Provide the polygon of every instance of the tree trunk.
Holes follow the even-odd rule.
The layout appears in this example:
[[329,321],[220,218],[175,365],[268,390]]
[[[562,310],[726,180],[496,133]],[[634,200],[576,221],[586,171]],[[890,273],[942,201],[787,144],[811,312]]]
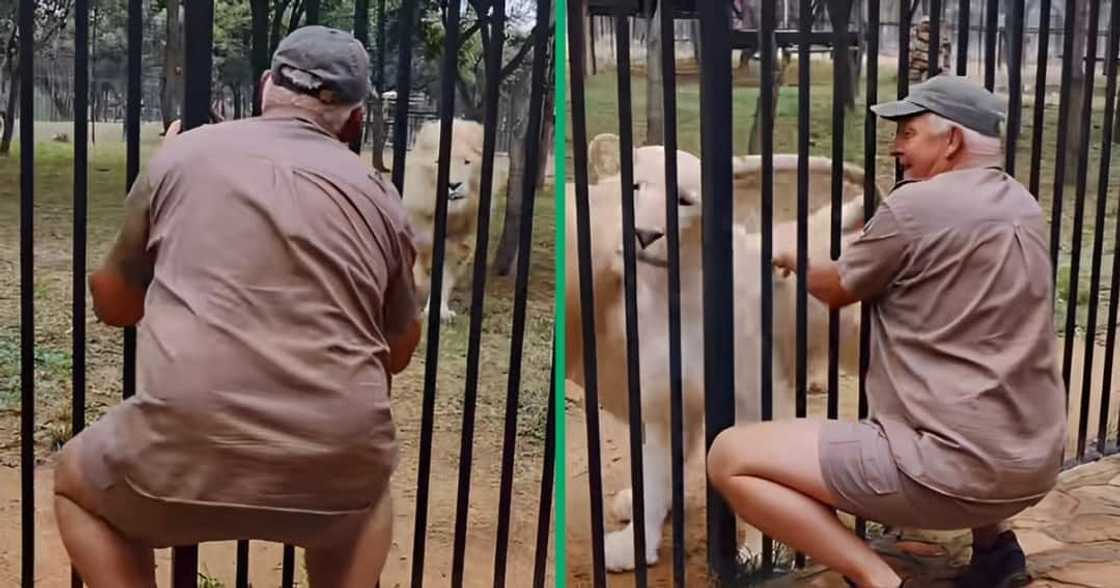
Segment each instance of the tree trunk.
[[[771,120],[776,120],[781,87],[784,83],[787,71],[791,60],[790,53],[783,51],[774,76],[774,83],[771,89],[772,97],[772,105]],[[756,103],[756,107],[754,112],[748,148],[748,154],[761,154],[761,113],[762,101],[759,99]],[[760,86],[760,98],[762,89]]]
[[[507,201],[503,222],[503,227],[494,262],[494,274],[507,277],[513,270],[517,261],[521,211],[526,195],[521,191],[526,171],[525,148],[512,148],[510,152],[510,164],[507,187]],[[515,136],[519,138],[522,146],[527,146],[529,140],[540,140],[539,157],[536,173],[535,192],[542,190],[548,159],[551,152],[554,124],[553,114],[554,106],[554,92],[550,91],[552,76],[549,74],[543,101],[541,133],[539,138],[528,137],[529,99],[513,101],[517,106],[513,122]],[[531,71],[524,71],[516,86],[515,96],[529,96],[531,91]],[[556,55],[551,53],[547,70],[551,72],[555,65]]]
[[370,105],[373,115],[371,134],[372,152],[372,164],[374,168],[382,172],[387,173],[391,171],[386,165],[384,161],[384,149],[386,141],[386,136],[384,120],[383,105],[380,97],[380,93],[383,89],[379,88],[379,91],[372,98]]
[[184,56],[183,41],[180,14],[180,0],[167,0],[166,39],[164,53],[164,65],[161,96],[161,113],[165,131],[172,122],[180,117],[180,110],[183,91],[183,76]]
[[9,91],[6,109],[7,114],[4,125],[2,138],[0,138],[0,156],[9,156],[14,133],[15,123],[17,119],[16,111],[19,95],[21,83],[18,65],[13,65],[11,59],[9,64],[10,78]]
[[243,108],[242,89],[240,83],[235,83],[230,86],[234,108],[234,118],[239,119],[243,118]]
[[646,69],[646,105],[647,131],[645,145],[664,145],[663,77],[662,72],[662,44],[660,24],[659,20],[661,8],[659,3],[648,23]]
[[1089,9],[1089,0],[1081,0],[1078,4],[1075,14],[1066,16],[1076,19],[1073,26],[1074,34],[1072,45],[1072,55],[1067,57],[1073,65],[1071,72],[1071,84],[1069,116],[1067,127],[1067,140],[1066,145],[1068,156],[1066,160],[1065,182],[1072,182],[1076,177],[1078,163],[1082,157],[1088,155],[1081,152],[1081,122],[1083,111],[1083,97],[1087,89],[1087,78],[1085,74],[1084,61],[1088,31]]
[[[532,138],[528,137],[529,99],[514,101],[516,107],[514,117],[515,136],[519,138],[522,148],[511,149],[509,155],[510,160],[507,187],[507,201],[505,207],[502,232],[495,255],[494,272],[501,277],[509,275],[515,264],[517,254],[521,212],[524,196],[522,188],[526,171],[525,147]],[[531,72],[523,72],[516,86],[515,95],[528,96],[531,91]]]

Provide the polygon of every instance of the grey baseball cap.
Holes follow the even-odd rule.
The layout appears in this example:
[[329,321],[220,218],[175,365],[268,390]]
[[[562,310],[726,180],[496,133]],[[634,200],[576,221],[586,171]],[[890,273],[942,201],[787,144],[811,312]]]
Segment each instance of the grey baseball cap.
[[942,74],[911,87],[909,95],[900,100],[877,104],[870,107],[872,112],[886,120],[898,120],[930,112],[987,136],[999,137],[1000,125],[1007,115],[1002,101],[982,86],[962,76]]
[[364,46],[351,35],[341,30],[315,25],[299,28],[284,38],[279,44],[273,56],[271,68],[274,83],[294,91],[313,96],[326,103],[353,104],[364,102],[372,90],[369,79],[369,56]]

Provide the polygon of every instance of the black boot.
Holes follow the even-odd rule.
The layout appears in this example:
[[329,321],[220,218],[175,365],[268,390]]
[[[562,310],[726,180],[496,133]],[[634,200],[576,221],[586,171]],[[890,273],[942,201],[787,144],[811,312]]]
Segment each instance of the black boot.
[[974,547],[969,566],[964,574],[955,579],[955,585],[959,588],[1018,588],[1026,585],[1031,581],[1026,568],[1026,560],[1025,555],[1013,531],[1008,530],[998,535],[993,545],[985,549]]

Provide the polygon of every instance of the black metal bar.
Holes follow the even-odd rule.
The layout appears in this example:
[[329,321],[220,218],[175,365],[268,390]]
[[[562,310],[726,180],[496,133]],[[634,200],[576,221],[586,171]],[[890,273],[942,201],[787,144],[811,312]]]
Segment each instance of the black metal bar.
[[[831,206],[830,253],[832,260],[838,259],[841,253],[840,249],[841,211],[842,207],[845,124],[845,107],[843,98],[850,93],[850,77],[838,68],[833,67],[832,133]],[[827,418],[838,419],[839,405],[839,314],[837,309],[829,309],[828,333]],[[830,9],[850,17],[851,0],[839,0],[830,5]],[[833,17],[834,29],[838,29],[839,19]]]
[[[182,130],[186,131],[207,123],[209,119],[212,61],[214,0],[195,0],[185,5],[184,31],[185,53],[184,82],[185,93],[183,105]],[[173,548],[172,565],[173,586],[195,586],[197,581],[198,546],[182,546]],[[134,88],[130,85],[130,91],[136,91],[136,123],[138,132],[139,118],[139,84]],[[140,145],[137,132],[136,149]],[[130,0],[138,5],[140,0]]]
[[[776,26],[773,2],[761,2],[760,7],[759,55],[760,59],[760,84],[759,101],[761,113],[760,143],[761,157],[761,242],[759,278],[761,287],[760,306],[761,328],[760,371],[761,391],[761,420],[768,421],[773,419],[773,267],[772,260],[773,238],[773,177],[774,125],[776,93],[781,90],[775,86],[775,44],[773,32]],[[769,572],[774,568],[774,546],[771,537],[764,535],[762,539],[762,571]],[[840,45],[835,49],[847,60],[850,52],[846,45]]]
[[[443,268],[445,261],[445,240],[447,228],[447,204],[451,146],[455,105],[455,82],[457,75],[458,47],[461,4],[456,1],[447,4],[444,45],[441,67],[440,111],[440,139],[439,143],[435,216],[433,231],[433,249],[430,282],[421,427],[411,580],[413,587],[422,587],[425,553],[434,415],[439,356],[440,328],[440,310],[443,293]],[[403,98],[407,104],[407,96],[398,96],[398,108]]]
[[236,567],[235,586],[238,588],[249,588],[249,540],[239,540],[236,545]]
[[584,0],[567,0],[569,73],[571,89],[570,104],[574,177],[578,267],[580,286],[581,330],[583,353],[585,410],[587,441],[593,571],[593,585],[597,588],[606,587],[606,574],[604,550],[604,525],[601,444],[594,307],[594,280],[591,258],[590,211],[588,183],[588,145],[586,119],[584,40],[586,19],[582,18]]
[[[140,169],[140,142],[139,138],[142,82],[142,26],[143,16],[141,0],[129,0],[127,29],[128,45],[126,116],[126,195],[131,189]],[[123,398],[134,396],[136,383],[136,327],[126,327],[123,331],[123,347],[122,380]]]
[[[1120,3],[1114,0],[1111,5],[1105,67],[1106,83],[1105,111],[1104,115],[1100,174],[1098,178],[1098,207],[1101,201],[1107,200],[1111,155],[1116,99],[1117,55],[1120,51]],[[1116,223],[1117,234],[1114,238],[1114,248],[1110,290],[1110,298],[1106,336],[1100,407],[1096,448],[1098,453],[1104,455],[1107,445],[1116,329],[1112,327],[1117,322],[1117,304],[1120,299],[1120,252],[1114,249],[1120,246],[1120,223]],[[1089,324],[1090,332],[1095,331],[1095,325]],[[1092,284],[1098,284],[1095,277]],[[1090,300],[1097,298],[1095,293]]]
[[[464,392],[456,515],[454,530],[451,583],[455,586],[463,585],[470,489],[479,371],[481,336],[485,295],[492,195],[499,92],[499,73],[501,66],[505,21],[505,0],[493,0],[490,27],[489,52],[485,66],[486,81],[482,163],[475,252],[473,272],[465,388]],[[503,484],[508,476],[512,490],[513,449],[516,433],[517,389],[507,399],[502,477]],[[507,520],[507,537],[498,539],[496,548],[503,551],[508,538],[508,524]],[[508,499],[501,505],[509,509],[508,496],[502,495]],[[511,370],[521,368],[510,362]],[[504,567],[495,573],[504,575]],[[511,411],[509,403],[512,399],[514,403]],[[506,453],[509,459],[507,472]],[[480,34],[488,34],[485,29]]]
[[633,155],[632,106],[630,80],[630,29],[628,17],[616,16],[615,20],[617,63],[617,76],[622,202],[622,218],[624,281],[624,296],[627,360],[629,443],[631,464],[632,508],[631,522],[634,535],[635,569],[635,582],[637,586],[647,586],[646,556],[646,530],[642,443],[642,422],[637,302],[634,187],[633,174]]
[[967,75],[968,65],[968,49],[970,37],[970,10],[971,0],[958,0],[958,6],[959,20],[957,58],[956,73],[961,76]]
[[[75,437],[85,428],[86,414],[86,290],[88,174],[89,39],[90,9],[89,0],[76,0],[74,7],[75,22],[74,35],[75,64],[74,113],[73,224],[72,297],[73,301],[72,320],[72,391],[71,438]],[[71,587],[79,588],[83,583],[75,568],[71,567]]]
[[[1081,59],[1073,54],[1073,41],[1077,0],[1067,0],[1065,16],[1065,49],[1062,53],[1062,99],[1058,120],[1057,156],[1055,160],[1054,179],[1054,213],[1051,217],[1051,250],[1053,271],[1057,271],[1058,255],[1062,252],[1057,237],[1061,235],[1062,217],[1062,194],[1065,182],[1067,126],[1070,122],[1070,94],[1073,84],[1073,68],[1081,66]],[[1083,157],[1077,162],[1073,218],[1073,250],[1070,255],[1070,285],[1066,297],[1065,337],[1062,356],[1062,380],[1065,384],[1066,410],[1070,399],[1070,375],[1073,365],[1073,340],[1076,324],[1077,286],[1077,272],[1081,264],[1081,240],[1082,208],[1085,201],[1084,178],[1083,169],[1088,169],[1088,157]],[[1088,129],[1089,119],[1092,113],[1092,92],[1084,92],[1082,121],[1076,121],[1081,127],[1081,153],[1085,153],[1089,143]],[[1085,78],[1086,87],[1090,87],[1092,78]],[[1090,36],[1090,44],[1095,36]]]
[[[393,154],[391,179],[398,192],[403,194],[403,188],[408,132],[408,114],[411,91],[412,45],[413,31],[417,17],[416,5],[418,0],[402,0],[398,18],[398,60],[395,108],[393,132]],[[383,93],[384,89],[378,88]]]
[[171,583],[174,588],[192,588],[197,587],[198,547],[182,548],[177,547],[172,549],[171,578]]
[[320,0],[305,0],[305,25],[316,25],[320,24]]
[[1024,18],[1024,0],[1007,0],[1010,5],[1009,17],[1011,32],[1009,39],[1008,71],[1009,75],[1009,100],[1005,147],[1006,163],[1005,167],[1008,174],[1014,176],[1022,113],[1022,62]]
[[997,38],[998,12],[999,0],[988,0],[986,5],[985,22],[985,66],[984,73],[985,81],[984,85],[990,91],[994,90],[996,70]]
[[1037,62],[1035,81],[1035,90],[1033,110],[1031,165],[1028,188],[1037,200],[1040,194],[1041,176],[1041,164],[1045,115],[1046,83],[1048,66],[1050,62],[1049,51],[1051,0],[1041,0],[1040,7]]
[[[1066,4],[1063,49],[1063,65],[1061,79],[1057,146],[1055,160],[1053,202],[1051,221],[1051,237],[1050,248],[1052,267],[1052,283],[1057,285],[1057,271],[1060,252],[1060,242],[1066,166],[1069,116],[1069,107],[1073,68],[1080,67],[1079,60],[1073,56],[1073,44],[1076,4],[1076,0],[1067,0]],[[1068,401],[1070,377],[1071,351],[1073,333],[1067,323],[1065,337],[1067,341],[1063,354],[1062,375]],[[1075,256],[1071,263],[1079,262]],[[1071,272],[1070,279],[1076,279]]]
[[89,160],[88,145],[89,125],[89,19],[90,11],[89,0],[77,0],[75,4],[75,59],[74,118],[73,216],[73,273],[72,291],[73,295],[72,338],[72,435],[76,436],[85,426],[86,397],[86,362],[85,343],[87,240],[88,167]]
[[[252,18],[251,47],[254,87],[253,116],[261,116],[261,86],[260,81],[264,72],[269,69],[269,45],[268,41],[269,9],[269,0],[252,0]],[[258,3],[264,5],[258,7]]]
[[[807,417],[808,401],[807,354],[807,321],[808,297],[805,271],[808,264],[809,165],[811,118],[811,83],[810,34],[813,21],[811,0],[800,0],[798,13],[800,38],[798,60],[798,157],[797,180],[797,253],[795,330],[796,334],[795,373],[795,418]],[[795,568],[805,567],[806,560],[804,553],[796,552],[795,557]],[[872,29],[869,35],[877,38],[878,32]]]
[[281,575],[281,584],[282,588],[293,588],[294,584],[295,560],[295,550],[293,546],[284,544],[283,549]]
[[[353,35],[362,45],[366,50],[368,56],[369,48],[369,0],[356,0],[355,3],[353,25]],[[363,135],[366,127],[362,124],[362,130],[355,139],[351,142],[350,147],[351,151],[357,154],[360,154],[363,142]],[[368,99],[363,101],[368,105]]]
[[927,60],[928,70],[928,77],[933,77],[937,75],[941,72],[941,34],[942,4],[941,0],[930,0],[929,5],[930,27],[930,33]]
[[[873,216],[878,192],[876,180],[877,132],[877,117],[867,115],[864,122],[864,191],[863,198],[865,223]],[[866,374],[869,363],[870,345],[870,305],[860,304],[861,317],[859,339],[860,349],[858,383],[858,419],[863,421],[868,415],[869,410],[866,388]],[[877,55],[879,50],[879,37],[877,33],[880,27],[879,0],[868,0],[868,26],[867,49],[868,55]],[[870,59],[867,66],[866,104],[875,104],[878,100],[878,60]],[[867,527],[865,519],[857,517],[855,527],[856,534],[863,539],[867,537]]]
[[[1076,314],[1084,212],[1086,195],[1092,115],[1092,101],[1095,78],[1100,2],[1090,2],[1085,61],[1085,75],[1082,96],[1081,131],[1076,183],[1076,197],[1067,315],[1064,361],[1072,362]],[[1092,370],[1096,338],[1094,330],[1097,306],[1096,294],[1101,253],[1099,249],[1104,220],[1104,199],[1098,199],[1091,274],[1093,278],[1091,286],[1092,295],[1089,302],[1089,327],[1085,336],[1081,403],[1079,408],[1077,446],[1075,458],[1080,459],[1084,454],[1088,425],[1090,395],[1092,388]],[[1102,167],[1107,164],[1102,160]]]
[[[898,88],[897,95],[899,99],[906,97],[909,91],[909,63],[910,41],[910,29],[912,16],[910,8],[910,2],[902,0],[898,3],[900,8],[899,25],[899,47],[897,80]],[[903,176],[903,169],[896,160],[895,165],[895,181],[901,180]]]
[[[732,275],[732,222],[733,202],[731,161],[732,147],[732,131],[728,121],[732,121],[731,80],[730,22],[726,3],[704,2],[700,6],[700,21],[703,40],[701,44],[701,125],[702,157],[703,289],[705,402],[706,406],[705,449],[709,449],[717,434],[734,424],[734,366],[725,357],[733,357],[734,327],[727,317],[733,316],[734,291],[732,281],[725,278]],[[709,481],[707,485],[708,563],[715,576],[726,581],[734,575],[736,550],[735,520],[729,506]]]
[[[35,152],[34,131],[34,0],[21,0],[19,7],[20,67],[21,86],[19,119],[21,170],[20,238],[21,360],[21,427],[20,431],[21,451],[20,465],[21,481],[21,583],[24,588],[31,588],[34,584],[35,538],[35,500],[34,485],[35,451],[34,439],[35,425],[35,377],[34,354],[35,345],[34,300],[34,161]],[[8,117],[7,124],[12,124],[12,117]]]
[[670,390],[670,431],[673,556],[673,585],[679,588],[685,587],[685,525],[683,411],[683,391],[680,300],[679,203],[677,157],[678,152],[675,55],[675,43],[664,41],[675,38],[674,19],[675,0],[663,0],[659,15],[661,45],[662,93],[665,159],[666,211],[666,225],[668,256],[668,327]]
[[[544,588],[547,574],[547,563],[550,520],[555,477],[557,433],[556,435],[557,390],[562,390],[557,386],[556,367],[556,341],[554,336],[550,378],[549,400],[546,421],[544,457],[538,511],[538,525],[534,556],[533,588]],[[495,587],[504,587],[504,562],[502,562],[502,578],[500,583],[496,573],[495,578]],[[551,4],[550,0],[542,0],[539,4]],[[501,546],[505,542],[499,541],[497,545]],[[567,571],[560,570],[559,576]],[[547,10],[543,18],[548,18]],[[561,272],[565,268],[556,268]]]
[[[536,185],[539,179],[535,171],[522,176],[523,207],[521,211],[511,344],[507,393],[506,416],[499,497],[499,520],[495,556],[495,588],[505,586],[513,483],[514,461],[516,451],[517,411],[520,403],[521,375],[533,221]],[[525,170],[539,170],[545,97],[550,35],[543,26],[535,32],[528,122]],[[551,492],[552,468],[555,458],[551,445],[546,448],[545,471],[542,475],[541,513],[547,512],[545,492]],[[548,517],[545,513],[538,521],[537,567],[542,568],[547,546]],[[548,22],[552,9],[551,0],[537,0],[536,22]],[[488,119],[496,130],[499,86],[496,82],[493,87],[493,116]],[[476,258],[476,281],[486,272],[486,256],[483,248],[482,258]],[[484,162],[482,194],[488,194],[487,173]],[[495,2],[495,15],[505,10],[504,1]],[[494,28],[495,32],[504,30],[504,21],[495,20]],[[535,574],[539,582],[545,581],[542,571]],[[553,404],[550,400],[550,418],[555,419]],[[492,137],[488,153],[491,159],[494,146]],[[551,419],[546,435],[554,433]],[[484,209],[490,206],[487,199],[479,206]],[[501,61],[494,62],[495,71],[501,67]],[[478,242],[483,242],[481,224]]]

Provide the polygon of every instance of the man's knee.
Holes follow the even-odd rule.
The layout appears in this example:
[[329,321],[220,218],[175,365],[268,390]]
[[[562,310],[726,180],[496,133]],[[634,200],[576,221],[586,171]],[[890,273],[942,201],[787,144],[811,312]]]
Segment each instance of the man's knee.
[[720,432],[713,441],[707,456],[707,471],[710,481],[718,488],[722,488],[723,484],[733,476],[741,474],[740,470],[744,460],[743,453],[744,449],[739,428],[731,427]]

